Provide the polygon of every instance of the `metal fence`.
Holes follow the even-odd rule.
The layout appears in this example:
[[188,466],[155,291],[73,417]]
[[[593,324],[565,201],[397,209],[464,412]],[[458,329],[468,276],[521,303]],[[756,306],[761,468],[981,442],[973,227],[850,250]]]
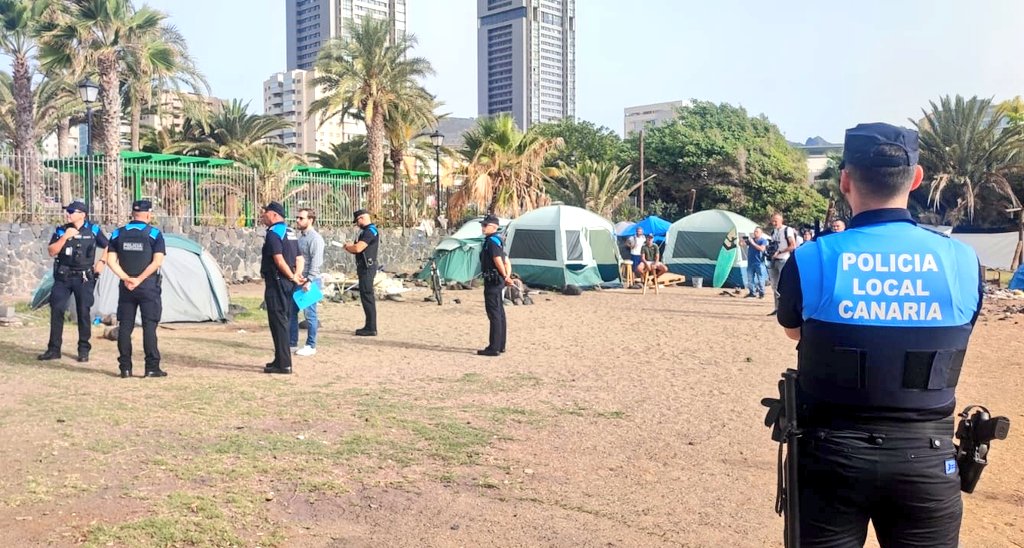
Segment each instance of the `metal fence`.
[[[364,206],[366,179],[333,170],[303,167],[289,173],[262,177],[254,169],[225,160],[139,153],[124,153],[116,160],[85,156],[39,159],[35,188],[26,194],[22,172],[34,162],[0,151],[0,222],[63,222],[63,207],[76,199],[90,204],[92,211],[130,211],[131,202],[138,199],[151,199],[157,217],[203,226],[252,226],[258,223],[261,205],[272,199],[281,201],[289,215],[304,207],[315,208],[320,225],[351,225],[353,211]],[[106,207],[102,187],[105,173],[116,173],[116,193],[119,208]]]

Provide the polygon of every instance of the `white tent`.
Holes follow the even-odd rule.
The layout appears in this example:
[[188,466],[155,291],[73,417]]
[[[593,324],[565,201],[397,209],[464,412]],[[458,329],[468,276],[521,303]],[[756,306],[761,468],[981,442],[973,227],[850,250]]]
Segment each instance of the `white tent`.
[[[671,272],[692,277],[699,277],[709,280],[713,279],[717,260],[725,239],[731,229],[736,229],[737,236],[750,235],[757,226],[753,221],[741,215],[728,211],[715,209],[697,212],[677,221],[671,225],[668,232],[663,260]],[[746,285],[746,248],[741,246],[724,286],[741,287]]]
[[570,284],[585,287],[599,285],[604,282],[619,281],[618,266],[620,258],[612,224],[601,216],[577,207],[562,205],[553,205],[533,210],[512,221],[506,229],[506,243],[513,270],[529,285],[560,288]]

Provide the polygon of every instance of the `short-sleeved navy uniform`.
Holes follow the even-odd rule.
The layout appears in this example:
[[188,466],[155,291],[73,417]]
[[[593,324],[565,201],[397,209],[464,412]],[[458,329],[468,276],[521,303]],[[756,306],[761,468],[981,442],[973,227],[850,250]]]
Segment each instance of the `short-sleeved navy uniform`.
[[[63,337],[64,315],[72,294],[75,298],[77,322],[79,332],[78,351],[79,357],[87,357],[91,349],[91,309],[93,304],[96,279],[94,268],[98,248],[107,249],[109,242],[99,226],[86,221],[80,229],[78,234],[67,241],[55,258],[53,271],[54,283],[50,297],[51,314],[50,319],[50,333],[47,349],[48,354],[60,355]],[[69,223],[56,227],[49,241],[49,245],[56,243],[73,224]]]
[[505,252],[501,238],[496,233],[486,237],[481,252],[480,260],[482,271],[484,275],[484,294],[485,308],[489,323],[489,344],[485,350],[495,351],[500,353],[506,351],[507,327],[507,321],[502,297],[505,284],[494,262],[495,258],[505,259]]
[[[131,338],[136,324],[136,316],[140,317],[143,330],[143,343],[145,358],[145,369],[146,373],[160,371],[161,356],[158,348],[157,329],[162,314],[161,277],[158,272],[147,278],[133,290],[129,290],[122,281],[119,285],[119,298],[117,311],[118,331],[119,368],[123,372],[131,372],[133,347]],[[166,244],[162,231],[148,223],[133,221],[113,231],[109,250],[117,255],[118,264],[128,277],[138,277],[152,262],[156,253],[166,254]]]
[[292,297],[297,285],[283,275],[276,264],[274,257],[279,254],[294,273],[296,266],[296,259],[299,253],[297,234],[282,221],[268,227],[262,251],[261,264],[261,274],[265,283],[265,301],[271,333],[275,350],[275,358],[267,367],[290,369],[292,365],[288,339],[288,324],[290,316],[296,306]]
[[373,284],[379,266],[378,259],[378,252],[380,237],[378,228],[372,223],[361,230],[356,241],[366,243],[366,248],[361,252],[356,254],[357,273],[359,282],[359,292],[362,307],[364,311],[365,323],[361,331],[376,333],[377,329],[377,322]]
[[882,546],[957,546],[962,510],[959,478],[952,439],[955,391],[971,331],[980,311],[982,279],[977,255],[965,244],[916,226],[906,208],[868,210],[853,217],[847,231],[824,236],[797,249],[780,276],[778,320],[783,327],[801,329],[798,353],[800,423],[807,428],[801,440],[799,483],[801,546],[863,546],[869,519]]

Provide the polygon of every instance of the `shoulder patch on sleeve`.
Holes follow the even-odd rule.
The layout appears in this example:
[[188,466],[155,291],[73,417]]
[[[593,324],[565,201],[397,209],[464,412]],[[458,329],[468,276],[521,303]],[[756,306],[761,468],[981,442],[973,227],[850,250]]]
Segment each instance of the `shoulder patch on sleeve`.
[[367,228],[374,236],[378,236],[378,231],[375,225],[371,224]]
[[90,224],[90,228],[93,234],[98,236],[100,231],[99,226],[94,224]]
[[63,236],[65,232],[65,228],[62,226],[57,226],[55,229],[55,233],[57,237],[59,237]]
[[154,240],[158,238],[160,234],[160,230],[159,229],[155,227],[151,227],[150,233],[150,237]]
[[116,228],[111,235],[111,239],[113,239],[117,238],[119,234],[121,229],[120,228]]
[[503,245],[502,244],[502,242],[499,237],[495,235],[491,235],[489,238],[492,242],[493,243],[499,246]]
[[270,232],[272,232],[281,239],[283,240],[285,235],[287,231],[287,226],[282,223],[274,225],[270,228]]

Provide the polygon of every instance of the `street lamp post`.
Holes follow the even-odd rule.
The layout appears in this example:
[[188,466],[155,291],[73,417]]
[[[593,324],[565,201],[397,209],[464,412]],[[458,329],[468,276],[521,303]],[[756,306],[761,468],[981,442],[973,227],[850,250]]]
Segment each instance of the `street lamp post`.
[[444,136],[438,129],[434,129],[436,130],[430,135],[430,139],[435,151],[436,181],[436,197],[437,219],[438,226],[441,226],[442,205],[441,192],[440,167],[440,150],[444,140]]
[[86,171],[85,200],[91,211],[94,209],[94,177],[93,154],[93,111],[92,106],[97,100],[99,88],[95,83],[87,79],[82,81],[78,85],[78,91],[81,99],[86,106],[87,139],[86,146]]

